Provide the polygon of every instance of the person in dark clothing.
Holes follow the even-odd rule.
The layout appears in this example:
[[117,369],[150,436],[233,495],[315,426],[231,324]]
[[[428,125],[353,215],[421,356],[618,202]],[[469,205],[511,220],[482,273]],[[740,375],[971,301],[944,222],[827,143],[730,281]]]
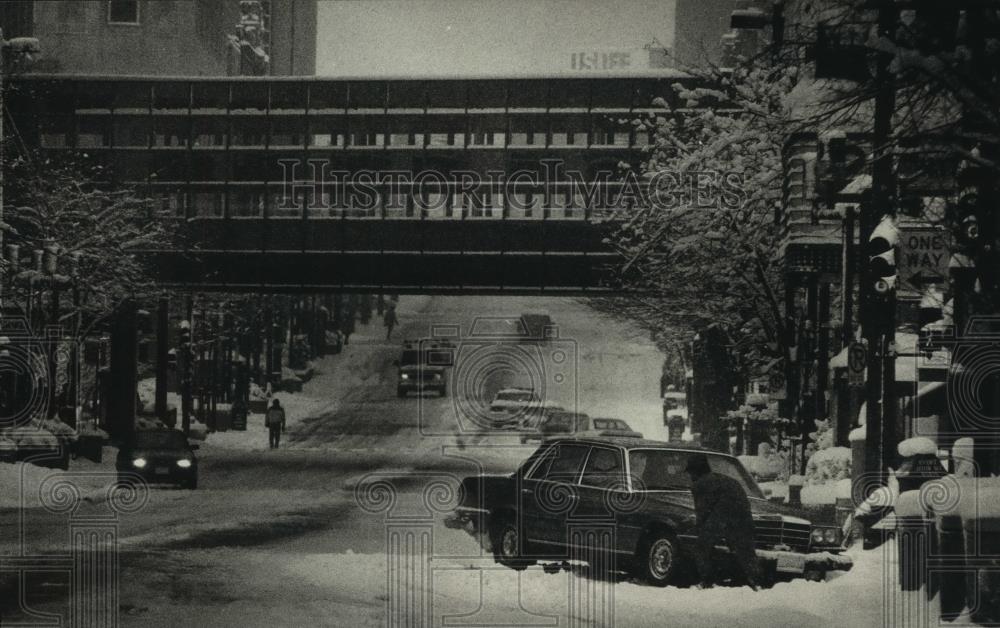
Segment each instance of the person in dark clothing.
[[386,328],[386,340],[390,340],[393,329],[399,323],[396,314],[395,304],[391,304],[386,310],[383,319],[383,323]]
[[714,572],[712,557],[713,549],[724,540],[736,559],[749,586],[757,591],[758,570],[754,539],[754,525],[749,500],[742,485],[735,479],[712,471],[706,454],[696,453],[689,457],[686,469],[692,480],[691,490],[696,512],[698,535],[696,557],[700,579],[703,587],[712,587]]
[[271,449],[278,448],[280,441],[280,436],[285,428],[285,413],[278,399],[274,399],[271,408],[269,408],[265,416],[265,422],[269,430],[269,445]]

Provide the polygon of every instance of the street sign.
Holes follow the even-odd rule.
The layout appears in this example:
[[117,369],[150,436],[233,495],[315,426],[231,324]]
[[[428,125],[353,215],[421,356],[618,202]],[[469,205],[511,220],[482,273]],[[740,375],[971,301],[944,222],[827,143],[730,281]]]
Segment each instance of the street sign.
[[865,345],[859,342],[854,342],[849,345],[848,352],[848,383],[851,385],[863,385],[865,380],[864,376],[867,364],[867,354]]
[[929,283],[944,283],[948,276],[949,249],[947,233],[939,229],[928,227],[908,227],[903,223],[900,230],[900,254],[897,261],[899,279],[906,288],[920,288]]

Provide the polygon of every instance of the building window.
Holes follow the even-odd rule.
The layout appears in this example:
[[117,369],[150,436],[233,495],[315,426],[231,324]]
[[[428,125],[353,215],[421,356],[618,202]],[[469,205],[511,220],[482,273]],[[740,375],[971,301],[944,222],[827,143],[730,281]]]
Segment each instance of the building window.
[[108,0],[108,22],[111,24],[122,24],[139,25],[139,5],[138,0]]

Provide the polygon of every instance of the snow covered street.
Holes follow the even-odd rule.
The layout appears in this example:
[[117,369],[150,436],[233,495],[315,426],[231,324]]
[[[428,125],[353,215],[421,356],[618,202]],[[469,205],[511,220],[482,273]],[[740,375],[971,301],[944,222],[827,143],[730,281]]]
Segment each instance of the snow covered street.
[[[402,617],[420,618],[436,626],[490,625],[747,626],[881,626],[880,577],[889,566],[880,551],[855,552],[855,569],[822,582],[799,580],[756,593],[747,588],[659,589],[629,581],[609,583],[579,564],[553,574],[536,565],[521,573],[499,566],[466,531],[444,527],[443,512],[454,506],[456,480],[479,471],[512,471],[535,447],[518,443],[516,435],[462,431],[453,397],[396,398],[394,365],[401,338],[426,336],[432,324],[468,325],[480,312],[518,313],[529,305],[515,299],[403,298],[399,313],[402,326],[394,340],[386,343],[380,324],[360,328],[342,354],[324,358],[301,394],[278,393],[288,414],[288,430],[279,450],[269,450],[261,416],[251,415],[247,431],[210,434],[198,452],[201,483],[196,491],[153,488],[137,512],[120,514],[115,525],[120,617],[124,626],[383,626]],[[648,438],[666,440],[657,391],[662,357],[641,331],[606,319],[583,304],[567,299],[532,300],[532,308],[543,303],[560,326],[560,339],[572,343],[580,366],[572,375],[576,390],[557,389],[561,403],[574,403],[592,415],[622,417]],[[0,561],[27,553],[65,555],[69,550],[67,524],[109,512],[103,491],[115,466],[111,450],[101,465],[74,460],[68,476],[82,484],[75,509],[17,508],[6,493],[0,503]],[[65,614],[70,582],[67,572],[30,573],[27,613],[5,600],[3,618],[26,621],[46,613]],[[37,487],[58,471],[32,469],[27,483]]]

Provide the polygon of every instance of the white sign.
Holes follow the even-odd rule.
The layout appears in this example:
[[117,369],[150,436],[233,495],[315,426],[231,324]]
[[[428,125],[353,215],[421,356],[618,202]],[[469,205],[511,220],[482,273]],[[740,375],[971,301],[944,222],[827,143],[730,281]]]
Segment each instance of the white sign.
[[903,227],[900,231],[899,257],[897,266],[900,281],[904,287],[920,287],[929,283],[944,283],[948,276],[949,249],[947,231],[928,227],[918,228],[909,228]]
[[577,71],[597,71],[622,70],[631,68],[633,64],[632,51],[581,51],[571,53],[570,69]]

